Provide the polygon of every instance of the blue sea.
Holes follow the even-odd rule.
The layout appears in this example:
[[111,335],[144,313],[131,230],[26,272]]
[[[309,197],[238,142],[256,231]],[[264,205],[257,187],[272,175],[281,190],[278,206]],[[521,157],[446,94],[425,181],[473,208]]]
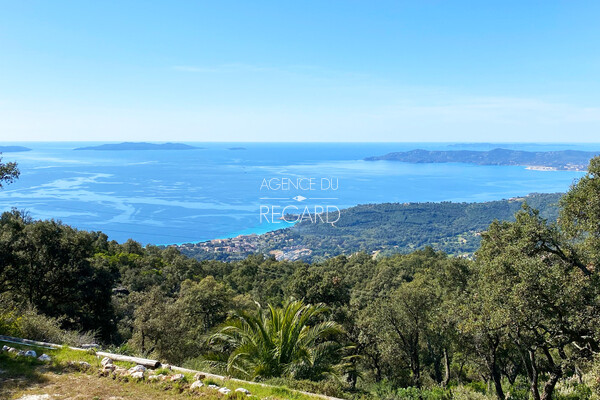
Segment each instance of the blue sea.
[[56,219],[82,229],[103,231],[112,239],[122,242],[130,238],[146,244],[165,244],[194,242],[253,233],[262,233],[293,224],[279,219],[283,210],[299,213],[328,206],[341,209],[360,204],[390,202],[486,201],[525,195],[534,192],[563,192],[584,173],[569,171],[539,171],[509,166],[479,166],[464,164],[411,164],[387,161],[365,162],[365,157],[419,148],[445,150],[471,149],[488,150],[496,147],[544,151],[568,149],[579,150],[600,150],[600,145],[549,144],[509,144],[399,143],[186,143],[203,149],[179,151],[75,151],[77,147],[99,145],[91,142],[11,143],[1,145],[22,145],[33,149],[28,152],[2,154],[3,161],[17,161],[21,171],[21,179],[0,191],[0,208],[5,211],[15,207],[29,212],[33,218]]

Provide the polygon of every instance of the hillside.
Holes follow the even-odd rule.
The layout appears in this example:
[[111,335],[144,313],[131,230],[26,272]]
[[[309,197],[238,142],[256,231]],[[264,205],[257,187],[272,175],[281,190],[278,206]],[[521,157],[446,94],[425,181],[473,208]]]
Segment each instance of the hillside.
[[334,226],[303,221],[292,227],[259,235],[240,236],[236,238],[215,240],[194,244],[185,244],[178,247],[183,254],[199,259],[238,260],[257,252],[274,256],[279,259],[314,261],[342,254],[349,254],[359,251],[384,254],[405,253],[429,246],[453,255],[470,255],[477,249],[480,243],[480,235],[494,219],[513,220],[513,214],[520,209],[525,201],[531,206],[540,210],[543,217],[553,221],[557,216],[557,203],[561,194],[531,194],[526,197],[478,203],[393,203],[361,205],[342,210],[340,219]]
[[458,150],[444,151],[431,151],[419,149],[405,152],[395,152],[380,156],[367,157],[365,161],[375,161],[382,160],[412,163],[465,163],[481,165],[506,165],[536,167],[541,169],[545,168],[557,170],[571,170],[584,171],[590,159],[598,153],[572,150],[540,152],[534,152],[497,148],[489,151]]

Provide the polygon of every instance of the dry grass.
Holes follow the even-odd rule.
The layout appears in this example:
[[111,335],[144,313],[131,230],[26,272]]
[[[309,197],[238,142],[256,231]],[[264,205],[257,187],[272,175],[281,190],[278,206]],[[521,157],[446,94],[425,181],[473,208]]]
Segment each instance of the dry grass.
[[47,373],[43,375],[47,378],[42,382],[34,383],[28,387],[13,391],[7,399],[18,399],[24,395],[47,394],[53,399],[72,399],[119,400],[123,399],[134,400],[144,400],[148,399],[167,400],[187,398],[200,398],[208,400],[217,399],[226,397],[217,393],[201,393],[194,395],[180,391],[174,388],[168,388],[145,383],[123,382],[90,374],[78,372],[74,373],[59,374]]
[[[66,348],[58,349],[48,349],[34,348],[38,354],[47,353],[52,357],[51,363],[44,363],[32,358],[18,357],[12,353],[0,352],[0,400],[19,399],[25,396],[48,394],[53,399],[90,399],[94,400],[147,399],[167,400],[172,399],[193,398],[207,400],[255,400],[262,399],[277,400],[281,399],[304,400],[314,400],[314,397],[298,393],[283,387],[265,387],[252,383],[242,383],[228,380],[224,382],[211,379],[204,380],[205,384],[213,383],[234,390],[241,386],[251,391],[253,396],[249,397],[233,392],[227,396],[205,386],[194,392],[187,390],[194,378],[188,373],[182,382],[177,383],[163,382],[133,381],[129,378],[112,376],[104,377],[99,373],[100,361],[94,354],[70,350]],[[78,361],[85,361],[92,366],[86,370],[78,366]],[[131,367],[129,363],[116,362],[116,364],[126,368]],[[13,347],[28,350],[33,348],[10,344]],[[0,342],[0,347],[6,343]]]

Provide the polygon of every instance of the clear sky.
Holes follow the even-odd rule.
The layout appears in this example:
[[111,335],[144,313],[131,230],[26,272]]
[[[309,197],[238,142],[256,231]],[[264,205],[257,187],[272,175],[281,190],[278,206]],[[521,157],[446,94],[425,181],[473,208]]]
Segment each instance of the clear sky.
[[261,141],[596,141],[600,141],[600,1],[481,1],[424,0],[404,1],[148,1],[31,1],[0,1],[0,141],[44,140]]

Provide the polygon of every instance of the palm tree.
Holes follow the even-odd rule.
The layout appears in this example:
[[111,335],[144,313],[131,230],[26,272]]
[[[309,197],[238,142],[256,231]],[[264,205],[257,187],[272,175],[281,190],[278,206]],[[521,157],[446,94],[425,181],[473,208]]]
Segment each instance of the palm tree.
[[257,303],[257,312],[250,313],[242,311],[236,312],[235,317],[224,324],[209,340],[214,344],[219,343],[231,351],[226,364],[227,371],[233,375],[240,375],[254,379],[285,376],[298,379],[321,379],[325,374],[333,372],[335,364],[340,360],[343,347],[336,339],[343,331],[340,325],[332,321],[323,321],[320,317],[330,310],[324,304],[306,305],[301,301],[291,299],[281,308],[274,308],[270,304],[266,310]]

